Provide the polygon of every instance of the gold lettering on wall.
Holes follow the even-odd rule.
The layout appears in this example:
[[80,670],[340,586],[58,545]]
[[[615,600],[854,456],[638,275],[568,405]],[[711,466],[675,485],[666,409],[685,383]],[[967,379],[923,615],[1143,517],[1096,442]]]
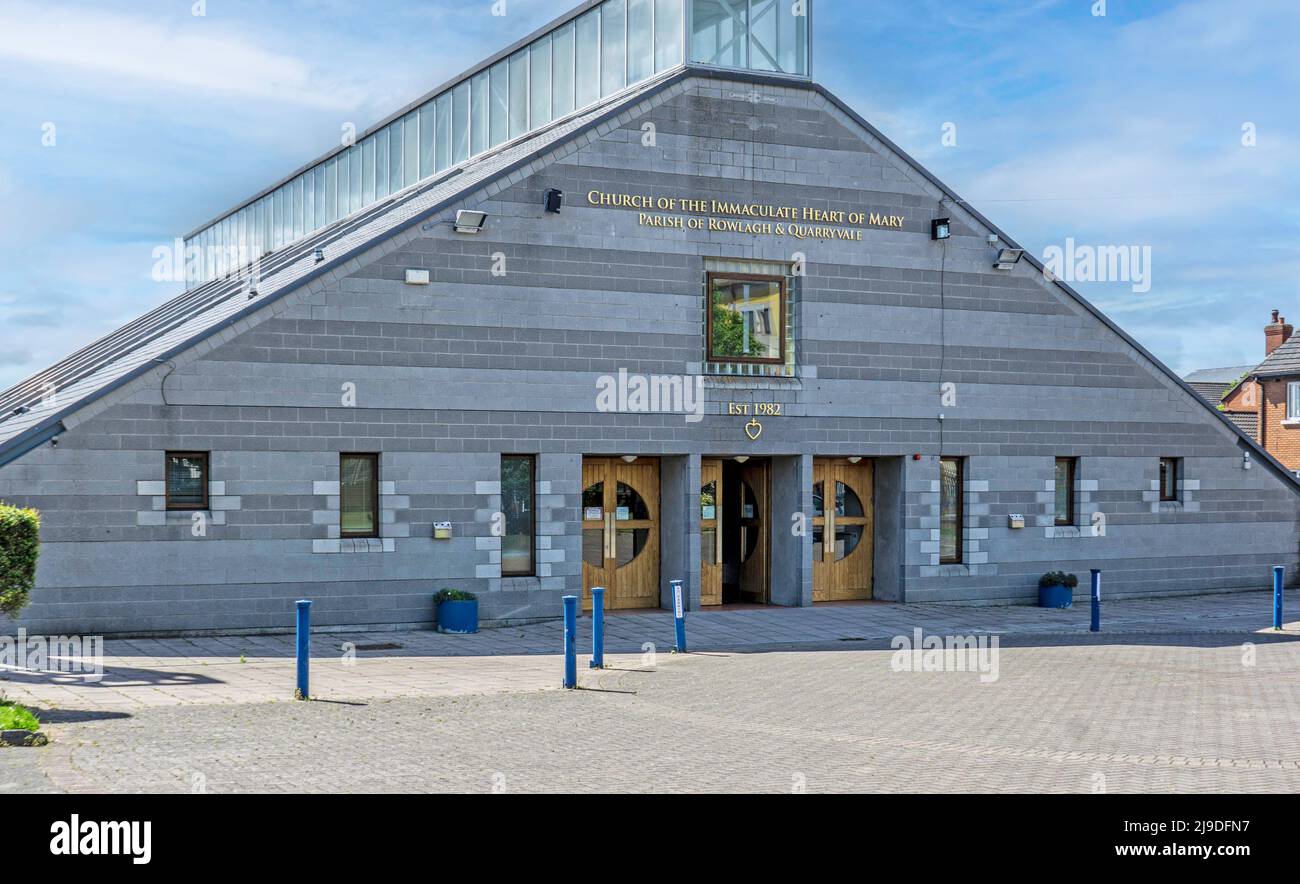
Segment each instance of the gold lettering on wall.
[[787,236],[797,239],[831,239],[863,242],[863,227],[903,230],[906,216],[881,213],[741,202],[685,197],[656,197],[645,194],[614,193],[592,190],[587,193],[588,204],[594,207],[638,210],[639,225],[651,228],[736,233],[758,236]]

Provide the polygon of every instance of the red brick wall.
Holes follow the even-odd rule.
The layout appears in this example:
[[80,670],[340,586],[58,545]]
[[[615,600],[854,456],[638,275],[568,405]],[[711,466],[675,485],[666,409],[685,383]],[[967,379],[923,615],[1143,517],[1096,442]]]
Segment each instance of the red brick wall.
[[1289,469],[1300,470],[1300,424],[1293,426],[1283,426],[1286,416],[1287,380],[1300,380],[1300,378],[1267,379],[1262,382],[1262,408],[1260,423],[1263,447]]
[[1224,410],[1232,412],[1248,412],[1255,413],[1259,411],[1260,395],[1257,384],[1252,382],[1245,382],[1229,397],[1223,400]]

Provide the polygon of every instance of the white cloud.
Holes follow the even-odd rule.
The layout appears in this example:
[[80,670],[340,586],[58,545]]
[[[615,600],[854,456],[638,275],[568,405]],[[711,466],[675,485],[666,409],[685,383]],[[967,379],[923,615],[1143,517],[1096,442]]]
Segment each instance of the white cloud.
[[105,12],[51,3],[0,2],[0,56],[38,67],[43,76],[63,70],[93,73],[107,81],[85,78],[79,81],[91,88],[107,87],[119,80],[142,81],[183,91],[192,96],[219,95],[255,100],[290,101],[330,108],[353,106],[359,100],[353,89],[326,88],[318,71],[301,58],[262,48],[207,18],[186,15],[166,24],[157,17]]

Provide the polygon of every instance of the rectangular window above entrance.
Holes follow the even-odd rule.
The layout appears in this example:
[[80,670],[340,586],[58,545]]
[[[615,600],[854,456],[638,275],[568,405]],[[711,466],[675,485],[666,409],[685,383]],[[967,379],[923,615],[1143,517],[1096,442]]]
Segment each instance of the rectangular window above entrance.
[[718,259],[707,259],[705,270],[704,312],[705,368],[706,374],[769,377],[794,377],[796,373],[792,319],[796,279],[792,276],[788,265],[770,262]]
[[784,279],[780,277],[711,274],[708,279],[710,298],[710,312],[708,318],[708,358],[710,362],[756,362],[782,364],[784,360]]

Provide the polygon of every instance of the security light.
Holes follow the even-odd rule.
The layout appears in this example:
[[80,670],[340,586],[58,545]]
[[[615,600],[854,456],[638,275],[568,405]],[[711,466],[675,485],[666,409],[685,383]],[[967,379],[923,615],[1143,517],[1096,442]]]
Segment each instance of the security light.
[[546,192],[545,199],[545,212],[553,214],[560,214],[563,205],[564,197],[563,191],[556,189],[551,189]]
[[472,210],[458,210],[453,225],[455,232],[465,234],[477,234],[481,232],[485,225],[488,216],[487,212]]
[[314,258],[316,263],[320,263],[324,261],[325,257],[324,250],[321,248],[316,248],[314,251]]
[[1023,255],[1023,249],[1005,248],[1000,251],[997,259],[995,263],[995,269],[1004,270],[1010,270],[1020,261]]
[[932,239],[937,241],[949,239],[951,235],[951,224],[950,219],[946,218],[932,219]]

